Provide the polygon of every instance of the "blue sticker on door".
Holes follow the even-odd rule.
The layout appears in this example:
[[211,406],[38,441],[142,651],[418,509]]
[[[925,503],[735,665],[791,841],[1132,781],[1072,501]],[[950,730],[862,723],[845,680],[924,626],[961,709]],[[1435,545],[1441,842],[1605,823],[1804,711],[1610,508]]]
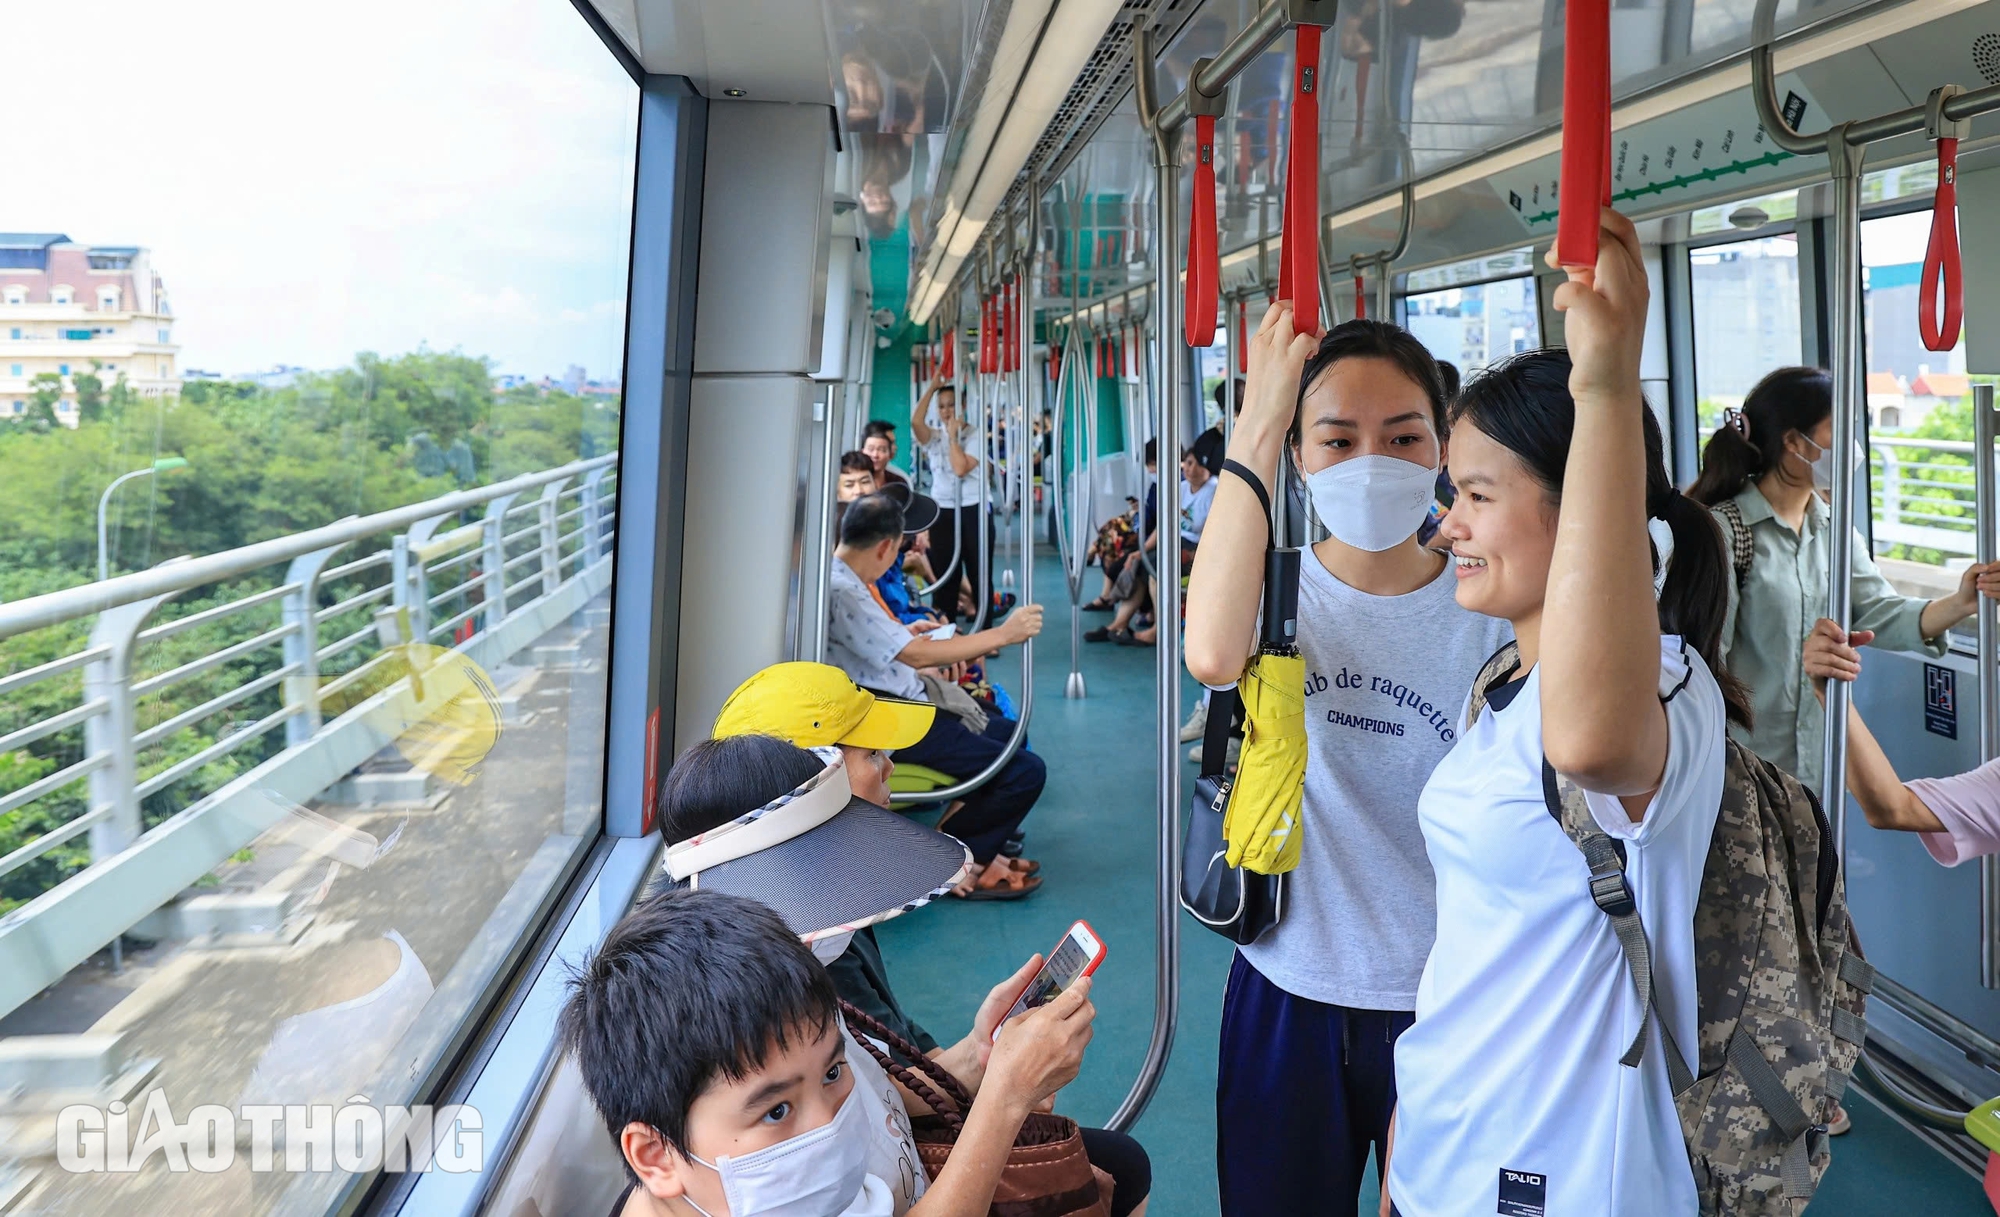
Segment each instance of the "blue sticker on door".
[[1924,666],[1925,726],[1927,731],[1953,740],[1957,740],[1957,717],[1954,669],[1927,662]]

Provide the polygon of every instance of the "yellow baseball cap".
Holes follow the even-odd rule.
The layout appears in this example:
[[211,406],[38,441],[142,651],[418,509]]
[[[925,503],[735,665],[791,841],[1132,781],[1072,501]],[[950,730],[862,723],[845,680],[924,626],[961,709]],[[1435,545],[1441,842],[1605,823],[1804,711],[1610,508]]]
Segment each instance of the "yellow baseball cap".
[[769,666],[746,680],[728,697],[713,727],[715,738],[749,734],[769,734],[806,748],[839,744],[863,748],[893,750],[914,745],[930,730],[937,710],[928,703],[878,697],[858,686],[839,667],[811,662],[788,662]]

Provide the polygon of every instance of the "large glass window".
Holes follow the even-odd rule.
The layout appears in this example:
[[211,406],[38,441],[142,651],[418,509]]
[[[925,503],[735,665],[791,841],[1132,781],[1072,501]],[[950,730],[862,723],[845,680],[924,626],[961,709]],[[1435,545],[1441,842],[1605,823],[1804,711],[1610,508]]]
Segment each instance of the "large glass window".
[[[571,7],[530,0],[355,1],[334,22],[304,8],[242,13],[112,0],[9,13],[20,46],[87,46],[104,80],[144,81],[144,128],[170,138],[113,192],[76,168],[79,148],[128,147],[135,126],[128,91],[79,90],[62,57],[31,56],[11,69],[19,96],[64,98],[63,120],[10,130],[10,229],[2,236],[10,410],[0,422],[0,969],[0,1084],[9,1117],[0,1145],[0,1198],[29,1186],[46,1212],[316,1212],[366,1156],[336,1151],[326,1119],[356,1094],[378,1109],[423,1098],[552,896],[601,832],[604,696],[637,90]],[[160,1114],[185,1123],[198,1109],[231,1111],[234,1152],[224,1170],[172,1168],[179,1152],[116,1166]],[[261,1105],[330,1106],[281,1116],[277,1144],[301,1147],[260,1170],[253,1148]],[[59,1159],[57,1112],[74,1104],[97,1114],[82,1125]]]
[[1918,321],[1921,270],[1933,213],[1927,210],[1865,220],[1862,225],[1863,307],[1870,445],[1873,550],[1887,578],[1906,594],[1931,598],[1954,591],[1958,575],[1974,556],[1971,391],[1962,336],[1951,351],[1930,351],[1922,343]]
[[1515,353],[1540,347],[1539,319],[1533,277],[1520,277],[1412,294],[1405,297],[1405,325],[1437,358],[1455,363],[1464,376]]
[[1737,407],[1759,379],[1775,368],[1801,362],[1797,242],[1792,233],[1693,248],[1689,253],[1699,431],[1704,440],[1719,425],[1724,409]]

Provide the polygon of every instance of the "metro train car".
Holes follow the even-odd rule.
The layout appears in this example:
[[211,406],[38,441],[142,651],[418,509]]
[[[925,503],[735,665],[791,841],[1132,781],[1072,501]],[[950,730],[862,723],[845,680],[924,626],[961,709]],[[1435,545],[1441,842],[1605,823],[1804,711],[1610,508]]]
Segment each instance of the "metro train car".
[[[361,0],[333,9],[14,5],[16,119],[0,137],[0,1214],[1648,1213],[1930,1217],[2000,1210],[2000,0]],[[1515,1023],[1635,1041],[1597,1085],[1633,1089],[1670,1161],[1630,1208],[1564,1139],[1473,1193],[1407,1188],[1429,1119],[1462,1145],[1554,1121],[1567,1100],[1534,1059],[1514,1098],[1383,1125],[1464,940],[1465,874],[1438,835],[1429,772],[1507,711],[1477,662],[1514,637],[1510,621],[1459,611],[1465,638],[1367,624],[1327,588],[1336,551],[1410,556],[1440,594],[1483,566],[1477,445],[1496,385],[1530,367],[1585,367],[1602,334],[1565,325],[1580,300],[1644,300],[1623,322],[1670,483],[1714,553],[1651,530],[1661,597],[1676,567],[1712,558],[1646,785],[1590,786],[1542,748],[1527,798],[1553,881],[1484,898],[1494,927],[1542,897],[1586,912],[1605,1010],[1582,987],[1498,998],[1477,1038],[1504,1047]],[[1810,1033],[1761,1050],[1746,1023],[1710,1043],[1710,1004],[1726,984],[1692,887],[1672,924],[1638,925],[1661,872],[1571,849],[1556,831],[1631,834],[1685,748],[1678,688],[1741,689],[1755,707],[1725,744],[1715,715],[1710,760],[1767,774],[1751,810],[1793,816],[1770,865],[1818,879],[1818,925],[1786,919],[1803,890],[1774,879],[1740,907],[1834,944],[1759,971]],[[753,1128],[710,1158],[693,1153],[695,1100],[837,1043],[728,1003],[850,1003],[845,1102],[901,1166],[784,1176]],[[1319,471],[1379,449],[1306,405],[1336,362],[1402,369],[1407,454],[1393,533],[1359,543]],[[1020,1027],[1090,1019],[1009,1124],[944,1129],[940,1089],[1027,1086]],[[952,1136],[1043,1137],[1081,1174],[1070,1191],[944,1156]],[[1386,628],[1414,658],[1403,676],[1300,664],[1306,636]],[[794,1123],[823,1168],[851,1112],[765,1086],[743,1125]],[[1767,1176],[1739,1193],[1712,1142],[1746,1145]],[[1232,813],[1275,790],[1271,854]],[[1328,770],[1382,790],[1333,819]],[[1822,688],[1800,645],[1819,621],[1835,659]],[[1216,632],[1265,640],[1240,679]],[[1752,1098],[1725,1112],[1716,1077],[1739,1075]]]

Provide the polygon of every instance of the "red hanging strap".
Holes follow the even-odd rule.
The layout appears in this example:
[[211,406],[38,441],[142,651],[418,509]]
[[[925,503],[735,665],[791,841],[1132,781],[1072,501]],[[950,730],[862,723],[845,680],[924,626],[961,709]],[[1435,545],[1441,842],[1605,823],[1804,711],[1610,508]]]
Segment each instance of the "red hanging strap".
[[[1963,292],[1961,258],[1956,211],[1956,156],[1959,139],[1968,133],[1968,122],[1945,119],[1942,106],[1963,90],[1953,85],[1933,90],[1926,102],[1926,126],[1937,146],[1938,176],[1934,199],[1931,230],[1921,272],[1918,322],[1921,339],[1928,350],[1940,352],[1952,350],[1958,342],[1963,316]],[[1942,318],[1938,298],[1942,287]]]
[[1247,328],[1247,297],[1239,297],[1236,304],[1236,340],[1237,350],[1236,354],[1237,372],[1247,375],[1249,335]]
[[949,382],[955,379],[955,352],[957,345],[957,337],[955,331],[946,332],[941,363],[941,376],[944,381]]
[[991,374],[998,371],[998,357],[997,312],[996,303],[992,295],[982,299],[981,344],[979,371],[983,374]]
[[1357,268],[1353,276],[1353,281],[1355,300],[1355,310],[1354,315],[1357,320],[1366,319],[1367,315],[1366,296],[1366,284],[1365,275]]
[[1556,242],[1558,262],[1563,267],[1595,267],[1602,209],[1611,202],[1610,116],[1610,0],[1566,0],[1563,92],[1562,143],[1559,176],[1558,228]]
[[1287,157],[1281,239],[1279,297],[1293,301],[1295,331],[1316,334],[1320,331],[1321,304],[1318,270],[1319,240],[1319,109],[1318,98],[1321,27],[1301,24],[1294,31],[1293,95],[1290,140]]
[[1219,262],[1216,202],[1214,116],[1200,115],[1195,118],[1196,163],[1194,172],[1185,285],[1184,334],[1188,347],[1207,347],[1213,344],[1216,330],[1219,286]]

